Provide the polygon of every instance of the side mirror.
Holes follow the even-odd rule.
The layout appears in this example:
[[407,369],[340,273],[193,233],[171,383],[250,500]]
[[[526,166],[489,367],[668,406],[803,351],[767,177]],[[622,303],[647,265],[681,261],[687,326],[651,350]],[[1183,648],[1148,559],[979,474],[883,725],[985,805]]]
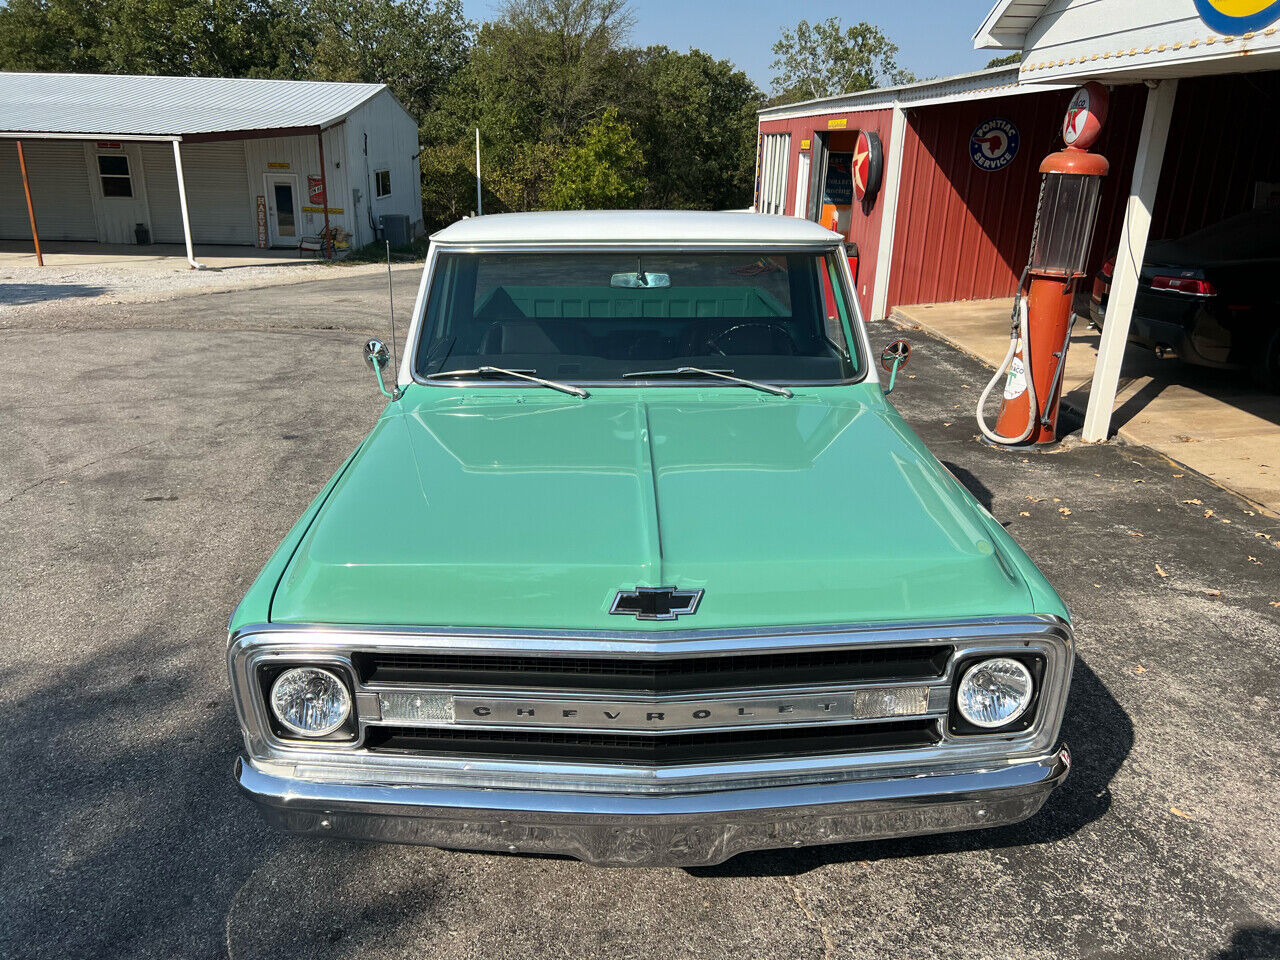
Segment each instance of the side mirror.
[[380,340],[374,338],[368,340],[364,346],[363,353],[365,359],[375,372],[380,392],[391,400],[398,400],[402,393],[396,385],[390,391],[386,388],[383,377],[383,371],[390,362],[390,353],[386,345]]
[[899,338],[892,341],[885,347],[880,356],[881,367],[890,374],[889,382],[884,391],[886,395],[894,389],[898,369],[909,361],[911,349],[910,344],[904,339]]

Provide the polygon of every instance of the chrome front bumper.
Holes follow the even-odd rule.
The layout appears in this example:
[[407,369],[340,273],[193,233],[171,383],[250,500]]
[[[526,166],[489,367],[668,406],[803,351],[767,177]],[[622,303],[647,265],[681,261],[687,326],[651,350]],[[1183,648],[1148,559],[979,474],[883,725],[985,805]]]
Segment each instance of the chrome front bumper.
[[258,804],[268,822],[296,833],[475,850],[566,855],[601,866],[691,866],[716,864],[745,851],[888,838],[995,826],[1020,821],[1034,814],[1069,771],[1070,757],[1065,744],[1046,756],[961,772],[658,796],[365,784],[308,781],[265,774],[241,757],[235,770],[241,789]]

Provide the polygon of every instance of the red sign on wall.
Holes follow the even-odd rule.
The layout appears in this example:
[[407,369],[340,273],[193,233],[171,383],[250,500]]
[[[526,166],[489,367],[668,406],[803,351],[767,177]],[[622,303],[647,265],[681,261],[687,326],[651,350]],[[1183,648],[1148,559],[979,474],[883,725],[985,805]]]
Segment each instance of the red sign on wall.
[[326,201],[325,186],[321,177],[312,175],[308,175],[308,193],[311,204],[325,205]]

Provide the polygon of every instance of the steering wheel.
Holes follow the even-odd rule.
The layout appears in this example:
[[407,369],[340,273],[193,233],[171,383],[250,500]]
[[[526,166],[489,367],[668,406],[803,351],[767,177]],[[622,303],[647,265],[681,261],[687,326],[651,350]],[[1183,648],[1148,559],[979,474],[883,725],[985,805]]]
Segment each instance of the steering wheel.
[[707,345],[722,356],[727,356],[726,351],[719,346],[721,341],[738,331],[751,328],[760,328],[780,332],[785,338],[793,355],[797,352],[795,341],[790,332],[786,327],[778,323],[763,321],[754,321],[736,324],[716,335],[708,338]]

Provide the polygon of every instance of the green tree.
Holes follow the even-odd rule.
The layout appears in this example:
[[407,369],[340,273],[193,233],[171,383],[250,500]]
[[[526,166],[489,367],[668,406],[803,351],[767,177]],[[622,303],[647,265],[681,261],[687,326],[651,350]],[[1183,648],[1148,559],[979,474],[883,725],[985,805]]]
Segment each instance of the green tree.
[[430,111],[454,74],[465,66],[473,40],[474,26],[464,15],[461,0],[310,0],[305,12],[315,31],[307,77],[322,80],[386,83],[404,106],[420,120]]
[[303,72],[312,31],[297,7],[283,0],[38,0],[9,0],[0,10],[0,69],[18,70],[249,77],[297,77]]
[[1021,52],[1015,52],[1005,56],[997,57],[990,60],[986,65],[987,69],[1009,65],[1020,64],[1022,57]]
[[834,17],[812,24],[802,18],[793,30],[785,30],[773,46],[774,102],[785,103],[818,98],[914,81],[914,75],[896,66],[898,47],[877,27],[863,21],[845,29],[839,19]]
[[645,182],[643,175],[644,156],[628,125],[619,120],[616,109],[608,108],[602,117],[584,127],[577,138],[564,149],[557,163],[550,194],[552,205],[559,209],[621,209],[635,206],[644,192]]
[[660,45],[639,52],[632,75],[633,101],[624,114],[633,129],[645,156],[648,185],[643,201],[645,206],[663,208],[722,208],[746,206],[750,203],[756,150],[756,112],[762,104],[762,95],[749,77],[726,60],[718,60],[697,49],[681,54]]

